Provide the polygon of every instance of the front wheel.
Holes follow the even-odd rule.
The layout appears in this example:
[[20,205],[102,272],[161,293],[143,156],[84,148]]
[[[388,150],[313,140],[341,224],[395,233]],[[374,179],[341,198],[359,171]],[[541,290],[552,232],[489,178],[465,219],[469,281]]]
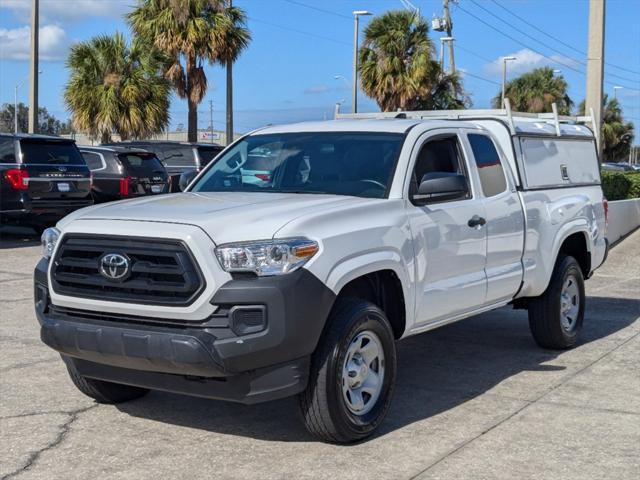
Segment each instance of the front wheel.
[[582,328],[584,314],[585,298],[584,281],[581,269],[577,261],[572,256],[563,256],[558,258],[547,290],[539,297],[529,300],[529,322],[531,331],[535,340],[541,347],[553,349],[566,349],[575,346],[578,335]]
[[384,313],[372,303],[356,299],[343,299],[335,306],[329,319],[329,325],[312,359],[309,383],[305,391],[299,395],[299,406],[305,425],[310,432],[324,441],[339,443],[347,443],[361,440],[372,434],[385,417],[390,404],[396,376],[396,358],[395,341],[391,327]]
[[118,404],[139,398],[147,394],[149,390],[145,388],[119,384],[110,382],[87,378],[80,375],[73,365],[68,364],[67,367],[71,380],[79,391],[99,403],[106,404]]

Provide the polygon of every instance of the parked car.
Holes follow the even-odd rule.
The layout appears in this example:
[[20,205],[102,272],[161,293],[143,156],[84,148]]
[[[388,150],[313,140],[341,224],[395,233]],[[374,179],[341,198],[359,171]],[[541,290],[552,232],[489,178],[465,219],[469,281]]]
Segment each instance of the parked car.
[[[269,127],[248,135],[219,156],[180,194],[119,202],[74,213],[43,234],[44,254],[35,271],[35,307],[43,341],[62,355],[76,388],[99,402],[116,403],[138,398],[155,389],[252,404],[295,395],[307,429],[329,442],[353,442],[369,436],[380,424],[390,407],[397,367],[395,341],[509,304],[527,309],[533,338],[542,348],[565,349],[576,345],[583,324],[585,308],[584,282],[604,261],[608,247],[605,237],[607,206],[603,195],[594,138],[589,128],[509,115],[499,111],[467,111],[432,119],[408,112],[401,118],[355,118]],[[259,168],[270,173],[269,183],[247,181],[243,169],[250,157],[267,152],[274,162]]]
[[203,168],[225,148],[217,144],[207,143],[185,143],[165,141],[129,141],[111,145],[141,148],[155,153],[163,163],[171,178],[171,191],[175,192],[179,191],[179,178],[181,174],[189,170],[195,170],[199,171]]
[[88,168],[74,141],[53,136],[20,134],[0,134],[0,222],[17,224],[29,226],[39,231],[53,224],[69,212],[92,204],[91,189],[91,176]]
[[169,192],[170,183],[169,176],[165,168],[155,154],[135,147],[119,147],[115,146],[103,147],[91,147],[81,146],[80,150],[93,175],[93,195],[96,203],[147,195],[160,194]]
[[602,170],[609,171],[617,171],[621,172],[630,171],[635,171],[634,167],[626,163],[603,163],[601,166]]

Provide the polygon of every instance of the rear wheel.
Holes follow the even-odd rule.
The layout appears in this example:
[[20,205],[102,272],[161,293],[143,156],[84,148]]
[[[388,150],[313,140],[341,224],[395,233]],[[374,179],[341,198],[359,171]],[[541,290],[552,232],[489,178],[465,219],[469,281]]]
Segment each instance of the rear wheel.
[[531,331],[535,340],[541,347],[555,349],[565,349],[575,346],[578,335],[582,328],[585,302],[584,281],[581,269],[577,261],[572,256],[560,256],[557,261],[548,288],[541,296],[529,301],[529,322]]
[[309,383],[306,390],[299,395],[299,407],[307,429],[316,436],[325,441],[339,443],[347,443],[360,440],[372,434],[386,416],[390,403],[396,375],[396,359],[395,342],[392,330],[384,313],[372,303],[356,299],[339,300],[330,317],[328,327],[312,359]]
[[149,390],[144,388],[119,384],[87,378],[80,375],[72,365],[68,364],[67,367],[70,377],[76,387],[84,394],[103,404],[116,404],[121,403],[139,398],[147,394]]

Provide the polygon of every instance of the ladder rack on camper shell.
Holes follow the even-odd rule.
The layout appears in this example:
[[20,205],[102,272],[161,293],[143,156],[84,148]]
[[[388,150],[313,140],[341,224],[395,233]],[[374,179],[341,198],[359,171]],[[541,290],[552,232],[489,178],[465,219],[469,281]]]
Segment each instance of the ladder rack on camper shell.
[[512,111],[509,100],[505,98],[505,109],[479,109],[457,110],[406,111],[400,110],[393,112],[351,113],[340,113],[340,104],[336,104],[335,113],[335,119],[383,119],[396,118],[419,119],[448,119],[453,120],[476,119],[505,118],[512,135],[516,135],[516,125],[514,119],[529,121],[542,121],[555,127],[556,135],[561,136],[561,124],[587,124],[595,137],[597,143],[599,143],[599,130],[592,108],[589,116],[559,116],[556,103],[552,104],[552,113],[533,113]]

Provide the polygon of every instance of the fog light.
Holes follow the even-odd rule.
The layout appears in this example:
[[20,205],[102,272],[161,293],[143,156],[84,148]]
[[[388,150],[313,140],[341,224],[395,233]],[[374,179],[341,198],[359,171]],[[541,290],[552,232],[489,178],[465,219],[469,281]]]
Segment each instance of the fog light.
[[36,282],[35,287],[34,295],[35,299],[35,306],[36,310],[40,313],[48,313],[49,301],[48,288]]
[[265,306],[233,306],[229,312],[230,326],[233,332],[239,336],[251,334],[260,332],[266,329],[267,325],[267,311]]

